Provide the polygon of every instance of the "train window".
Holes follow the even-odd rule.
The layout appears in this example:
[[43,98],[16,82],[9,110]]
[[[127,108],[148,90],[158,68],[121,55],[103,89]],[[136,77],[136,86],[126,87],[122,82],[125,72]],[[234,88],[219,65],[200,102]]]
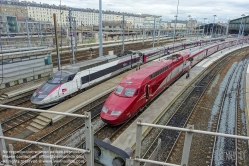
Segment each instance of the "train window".
[[126,88],[124,94],[126,97],[132,97],[135,91],[135,89],[133,88]]
[[39,80],[41,78],[41,74],[39,74],[38,77]]
[[117,86],[116,90],[115,91],[116,94],[120,95],[122,92],[124,88],[121,86]]
[[32,55],[34,56],[30,56],[30,59],[36,59],[37,58],[36,55]]
[[69,74],[68,76],[68,73],[62,72],[58,72],[56,73],[55,73],[48,78],[47,83],[57,84],[62,83],[63,83],[67,82]]
[[23,58],[22,56],[22,61],[24,61],[29,60],[29,56],[24,56]]
[[5,88],[6,88],[10,87],[10,83],[5,83]]
[[23,83],[26,83],[27,82],[27,78],[24,78],[23,81]]
[[138,91],[140,90],[136,90],[135,96],[136,95],[138,95]]
[[75,75],[72,75],[68,77],[68,82],[73,80],[73,79]]
[[21,58],[13,58],[13,62],[20,62],[21,60]]

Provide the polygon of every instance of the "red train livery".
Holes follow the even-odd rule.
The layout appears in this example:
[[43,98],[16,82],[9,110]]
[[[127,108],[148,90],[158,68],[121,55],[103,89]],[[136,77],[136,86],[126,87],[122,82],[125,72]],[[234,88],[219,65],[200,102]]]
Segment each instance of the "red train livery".
[[136,114],[138,110],[151,100],[167,86],[177,77],[183,73],[190,69],[190,62],[186,60],[189,58],[190,54],[188,53],[183,53],[179,54],[175,54],[171,56],[156,62],[148,66],[130,74],[123,78],[119,84],[114,92],[109,96],[104,105],[101,112],[101,116],[102,120],[110,125],[118,125],[123,123],[129,119]]

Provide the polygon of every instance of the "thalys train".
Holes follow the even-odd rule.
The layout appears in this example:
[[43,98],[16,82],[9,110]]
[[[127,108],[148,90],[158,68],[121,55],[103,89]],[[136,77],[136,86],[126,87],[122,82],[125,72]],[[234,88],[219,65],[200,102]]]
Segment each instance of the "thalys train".
[[[156,58],[161,55],[164,55],[171,52],[180,50],[200,45],[206,44],[209,40],[207,41],[199,41],[185,42],[180,44],[176,44],[168,47],[163,47],[163,46],[151,49],[147,49],[139,51],[133,51],[122,57],[112,56],[101,57],[96,59],[78,63],[69,65],[62,70],[56,72],[49,77],[47,81],[40,86],[34,93],[30,99],[33,104],[41,108],[51,106],[56,104],[64,100],[68,96],[92,86],[97,83],[121,73],[122,72],[131,68],[135,67],[138,61],[145,63]],[[219,38],[211,40],[213,41],[223,40]]]
[[143,68],[128,75],[124,78],[121,81],[114,91],[110,94],[105,103],[101,111],[101,119],[106,123],[110,125],[119,125],[125,122],[135,115],[142,108],[154,98],[163,90],[177,78],[181,75],[189,70],[193,66],[199,62],[204,58],[216,52],[225,48],[240,44],[244,42],[249,43],[248,37],[245,39],[235,40],[212,45],[201,50],[198,49],[191,53],[187,52],[182,52],[172,55],[166,57],[149,65],[145,68]]

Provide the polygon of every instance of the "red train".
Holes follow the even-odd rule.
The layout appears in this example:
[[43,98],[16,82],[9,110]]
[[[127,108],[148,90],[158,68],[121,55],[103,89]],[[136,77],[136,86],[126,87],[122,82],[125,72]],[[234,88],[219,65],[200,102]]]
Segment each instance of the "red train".
[[[129,119],[136,114],[139,109],[152,99],[159,93],[177,77],[181,74],[186,71],[190,68],[190,62],[186,60],[189,58],[190,54],[188,53],[183,53],[179,54],[175,54],[171,56],[166,59],[163,59],[152,64],[128,75],[124,78],[122,80],[113,93],[109,96],[104,105],[101,112],[101,117],[103,121],[111,125],[118,125],[123,123]],[[189,63],[183,63],[187,61]]]
[[145,67],[128,75],[124,78],[122,80],[117,87],[114,92],[112,92],[106,101],[101,111],[101,119],[108,124],[113,126],[121,124],[125,122],[135,115],[135,114],[156,96],[167,86],[171,83],[178,77],[189,70],[191,67],[199,62],[204,58],[222,49],[236,45],[242,42],[249,42],[248,38],[237,41],[237,40],[220,43],[201,50],[197,50],[190,53],[183,52],[169,56]]

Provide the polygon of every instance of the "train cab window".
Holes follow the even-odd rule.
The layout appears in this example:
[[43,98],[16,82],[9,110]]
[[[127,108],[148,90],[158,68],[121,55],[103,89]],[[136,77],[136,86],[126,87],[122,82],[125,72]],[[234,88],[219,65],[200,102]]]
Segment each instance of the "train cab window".
[[47,83],[55,84],[64,83],[68,81],[68,77],[69,77],[68,73],[61,72],[57,72],[55,73],[48,78]]
[[68,78],[68,82],[73,80],[75,76],[76,75],[70,75]]
[[133,88],[126,88],[124,94],[124,96],[128,97],[132,97],[134,95],[135,89]]
[[115,91],[116,94],[120,95],[122,92],[124,88],[121,86],[117,86],[116,90]]
[[68,78],[68,82],[73,80],[72,76],[69,76]]
[[138,95],[138,91],[140,90],[136,90],[135,96],[136,95]]

